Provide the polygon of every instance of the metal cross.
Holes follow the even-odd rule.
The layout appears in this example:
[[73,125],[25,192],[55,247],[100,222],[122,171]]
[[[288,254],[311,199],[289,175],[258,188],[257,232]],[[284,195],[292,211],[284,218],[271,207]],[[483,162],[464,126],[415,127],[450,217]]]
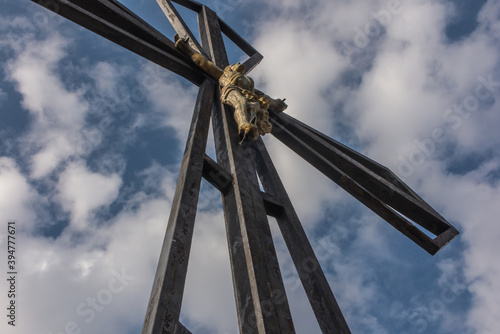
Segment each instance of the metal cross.
[[[229,107],[220,102],[220,85],[175,48],[175,44],[116,0],[31,0],[185,78],[199,87],[198,95],[163,245],[143,328],[141,334],[190,333],[179,320],[201,181],[202,176],[221,192],[225,217],[240,333],[295,333],[294,328],[268,222],[267,216],[275,216],[320,327],[323,333],[351,333],[296,213],[261,138],[245,146],[240,145],[236,125]],[[429,253],[433,255],[458,235],[458,231],[387,168],[284,113],[271,111],[272,134],[325,175]],[[250,57],[244,64],[248,74],[264,57],[209,8],[197,2],[188,0],[171,0],[197,13],[201,41],[198,42],[170,0],[156,0],[179,36],[188,40],[191,48],[202,54],[222,69],[229,65],[222,35],[223,33]],[[217,163],[205,154],[210,120],[212,120],[217,157]],[[431,237],[417,228],[416,224],[436,236]],[[257,174],[264,190],[260,191]]]

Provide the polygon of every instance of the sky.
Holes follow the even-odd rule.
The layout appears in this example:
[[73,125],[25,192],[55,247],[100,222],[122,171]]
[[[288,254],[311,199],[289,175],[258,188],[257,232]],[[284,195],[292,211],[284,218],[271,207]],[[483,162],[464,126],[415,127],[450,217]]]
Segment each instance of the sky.
[[[462,233],[435,256],[429,255],[330,181],[269,134],[263,138],[353,333],[400,334],[425,333],[496,334],[500,325],[500,222],[500,102],[500,0],[413,0],[317,0],[237,0],[199,1],[214,10],[265,57],[252,74],[258,88],[273,97],[287,98],[289,114],[392,169],[398,175]],[[16,327],[8,325],[8,279],[0,280],[1,333],[70,334],[140,333],[164,235],[195,100],[197,88],[185,80],[27,0],[0,0],[0,269],[6,278],[8,221],[16,222]],[[201,192],[181,316],[182,323],[194,333],[237,334],[236,313],[220,194],[204,181]],[[321,333],[274,220],[270,223],[297,333]],[[121,1],[172,40],[175,33],[154,0]],[[244,55],[228,42],[230,62],[245,60]],[[188,24],[195,24],[194,14],[180,9]],[[206,153],[214,157],[213,141],[210,137]]]

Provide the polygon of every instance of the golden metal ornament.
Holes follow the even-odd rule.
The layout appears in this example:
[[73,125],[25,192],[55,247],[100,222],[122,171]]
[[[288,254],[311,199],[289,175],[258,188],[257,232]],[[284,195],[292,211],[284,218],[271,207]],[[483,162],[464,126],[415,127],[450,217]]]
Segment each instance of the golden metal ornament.
[[240,143],[255,140],[260,136],[271,132],[272,126],[269,120],[269,114],[267,110],[271,107],[275,112],[281,112],[287,108],[287,106],[284,99],[274,99],[254,88],[254,80],[245,74],[245,68],[242,64],[238,63],[227,66],[223,71],[215,64],[189,46],[187,39],[179,38],[177,34],[175,37],[175,46],[179,51],[187,56],[197,65],[213,78],[218,80],[221,87],[221,101],[226,104],[234,108],[234,117],[238,125],[238,132]]

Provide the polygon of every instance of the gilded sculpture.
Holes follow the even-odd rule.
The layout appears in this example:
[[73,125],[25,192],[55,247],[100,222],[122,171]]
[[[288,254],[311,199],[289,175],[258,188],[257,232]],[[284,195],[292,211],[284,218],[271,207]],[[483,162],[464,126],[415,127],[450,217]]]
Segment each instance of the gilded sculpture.
[[253,79],[245,75],[245,66],[239,63],[233,64],[228,66],[223,70],[215,64],[189,46],[187,39],[181,39],[176,34],[175,39],[176,43],[175,45],[178,50],[187,56],[210,76],[219,81],[221,88],[220,98],[222,102],[234,108],[234,117],[238,125],[238,132],[240,143],[256,140],[260,135],[264,135],[271,132],[272,126],[269,120],[269,115],[268,108],[271,107],[274,111],[281,112],[287,108],[287,106],[284,99],[273,99],[255,88]]

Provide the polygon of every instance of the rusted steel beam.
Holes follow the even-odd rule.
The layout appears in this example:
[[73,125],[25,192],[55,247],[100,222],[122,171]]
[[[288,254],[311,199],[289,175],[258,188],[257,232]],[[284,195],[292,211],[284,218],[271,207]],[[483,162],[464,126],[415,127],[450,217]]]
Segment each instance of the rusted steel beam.
[[[319,144],[318,150],[333,160],[338,159],[337,156],[345,160],[351,160],[353,164],[346,164],[339,160],[339,167],[352,170],[358,169],[360,173],[369,173],[374,178],[383,183],[383,187],[388,188],[399,193],[410,201],[416,201],[424,208],[435,216],[443,220],[445,219],[440,215],[394,173],[388,168],[338,142],[315,129],[286,114],[281,114],[280,119],[287,128],[297,135],[303,134],[304,138],[309,137],[311,145],[315,145]],[[361,183],[366,175],[361,175],[357,178]],[[439,230],[439,226],[435,229]]]
[[185,78],[195,84],[200,85],[207,76],[197,68],[186,58],[175,49],[173,42],[168,39],[121,4],[112,0],[51,0],[47,1],[31,0],[42,6],[119,45]]
[[[212,119],[218,164],[233,176],[233,185],[223,197],[223,203],[232,270],[240,333],[295,333],[269,226],[266,214],[264,201],[260,193],[256,179],[256,173],[252,162],[247,160],[244,147],[238,144],[237,128],[231,110],[227,110],[219,100],[214,105]],[[199,15],[199,26],[202,45],[214,63],[223,69],[228,64],[218,18],[214,12],[204,6]]]
[[204,162],[204,155],[209,130],[210,118],[216,84],[213,80],[207,79],[201,86],[198,94],[188,139],[186,146],[173,202],[152,291],[143,327],[142,334],[175,333],[179,318],[187,270],[201,181]]

